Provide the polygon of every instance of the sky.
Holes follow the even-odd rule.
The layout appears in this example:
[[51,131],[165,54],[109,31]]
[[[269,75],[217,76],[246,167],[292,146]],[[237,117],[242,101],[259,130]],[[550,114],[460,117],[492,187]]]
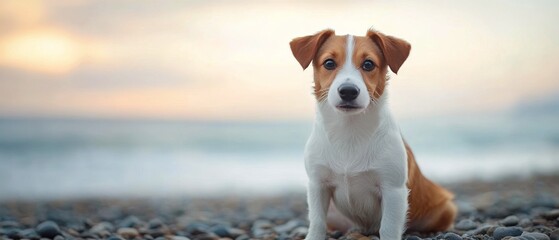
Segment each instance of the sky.
[[25,0],[2,0],[0,6],[0,116],[135,118],[160,118],[214,120],[308,120],[314,116],[314,99],[311,94],[312,70],[303,71],[292,55],[288,44],[291,39],[330,28],[338,34],[364,35],[369,27],[406,40],[412,44],[411,54],[400,70],[390,81],[390,104],[396,116],[406,118],[439,115],[474,114],[509,111],[520,104],[559,94],[559,43],[559,1],[390,1],[167,1],[98,1],[76,0],[43,1]]

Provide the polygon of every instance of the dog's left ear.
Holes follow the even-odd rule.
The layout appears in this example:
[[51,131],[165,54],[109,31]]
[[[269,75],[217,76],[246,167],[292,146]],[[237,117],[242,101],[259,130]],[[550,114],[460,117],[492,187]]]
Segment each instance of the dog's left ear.
[[409,55],[411,49],[411,45],[406,41],[392,36],[388,36],[381,33],[370,29],[367,33],[367,37],[368,37],[378,45],[381,49],[388,65],[393,72],[397,74],[398,70],[405,61]]
[[294,56],[301,65],[303,69],[307,68],[315,56],[317,52],[320,47],[330,36],[334,34],[334,31],[330,29],[326,29],[313,35],[306,36],[293,39],[290,43],[290,47]]

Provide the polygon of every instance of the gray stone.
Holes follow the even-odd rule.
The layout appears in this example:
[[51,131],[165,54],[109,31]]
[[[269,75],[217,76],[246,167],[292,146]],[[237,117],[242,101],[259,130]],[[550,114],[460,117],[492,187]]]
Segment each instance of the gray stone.
[[22,235],[19,230],[14,228],[11,228],[9,229],[2,234],[6,235],[8,238],[13,239],[20,239]]
[[19,228],[20,226],[21,225],[18,222],[14,221],[7,220],[9,221],[4,221],[0,222],[0,228],[8,229],[9,228]]
[[199,222],[195,222],[188,224],[185,228],[185,230],[191,234],[196,235],[209,232],[208,231],[209,227],[207,224]]
[[549,211],[543,214],[543,217],[547,219],[548,220],[554,220],[558,218],[559,218],[559,209],[556,209]]
[[251,238],[247,235],[241,235],[236,238],[234,239],[237,240],[248,240]]
[[112,236],[106,239],[107,240],[124,240],[124,239],[118,236]]
[[134,238],[138,236],[139,236],[139,232],[136,229],[132,228],[119,228],[117,232],[117,234],[125,238],[129,239]]
[[450,232],[449,232],[445,234],[444,237],[445,240],[463,240],[461,239],[463,238],[458,235],[454,233]]
[[36,228],[36,232],[42,237],[48,238],[52,238],[51,239],[57,236],[57,235],[61,235],[61,232],[59,227],[55,222],[51,221],[47,221],[40,223]]
[[95,234],[99,234],[106,231],[109,232],[113,232],[115,228],[114,227],[110,222],[101,222],[93,226],[90,230],[91,233]]
[[20,231],[20,235],[24,238],[29,239],[34,239],[39,238],[39,236],[35,230],[36,229],[27,229]]
[[523,232],[521,236],[522,237],[530,239],[530,238],[536,240],[550,240],[550,237],[542,233],[536,232]]
[[272,227],[273,226],[271,222],[268,220],[264,220],[260,219],[253,222],[253,228],[257,228],[268,229]]
[[500,221],[501,224],[505,226],[514,226],[518,224],[519,222],[519,218],[516,216],[515,215],[511,215]]
[[490,228],[496,227],[492,225],[484,225],[472,230],[467,232],[468,235],[473,235],[486,234]]
[[288,233],[290,232],[297,227],[304,226],[305,224],[304,222],[298,219],[293,219],[284,224],[274,227],[274,231],[278,232],[279,233]]
[[189,238],[182,236],[173,236],[172,235],[171,240],[190,240]]
[[227,229],[232,239],[233,238],[237,238],[237,237],[245,234],[246,232],[245,230],[237,228],[229,228]]
[[330,237],[336,239],[338,239],[344,235],[344,233],[340,231],[336,231],[338,230],[331,232],[330,233]]
[[475,229],[477,226],[477,224],[471,220],[469,219],[464,219],[462,220],[456,224],[454,228],[457,230],[460,230],[465,231]]
[[308,231],[308,228],[306,227],[297,227],[291,232],[290,237],[292,239],[299,238],[303,238],[307,235]]
[[230,238],[231,237],[226,227],[222,225],[217,225],[215,226],[210,228],[209,231],[212,232],[220,237],[224,238],[226,237]]
[[256,220],[255,222],[254,220],[251,230],[253,235],[258,238],[258,237],[262,237],[267,234],[272,233],[272,226],[273,226],[271,222],[267,220]]
[[522,228],[518,227],[499,227],[495,229],[493,233],[493,238],[496,240],[500,240],[507,236],[520,236],[523,232]]
[[421,238],[417,236],[409,236],[404,240],[421,240]]
[[148,223],[148,227],[151,229],[154,229],[159,228],[165,225],[162,220],[158,218],[153,218],[155,219],[151,219]]
[[66,238],[62,237],[64,236],[58,235],[52,239],[55,240],[63,240]]
[[118,224],[118,226],[122,228],[125,227],[131,227],[135,228],[140,226],[144,223],[137,217],[132,215],[127,217]]
[[523,220],[522,218],[518,224],[520,226],[524,228],[529,227],[533,225],[531,220],[527,218],[523,218]]
[[559,240],[559,229],[557,229],[553,231],[550,233],[550,240]]
[[219,236],[216,235],[210,232],[211,233],[199,234],[201,235],[196,235],[195,239],[198,240],[216,240],[220,239]]

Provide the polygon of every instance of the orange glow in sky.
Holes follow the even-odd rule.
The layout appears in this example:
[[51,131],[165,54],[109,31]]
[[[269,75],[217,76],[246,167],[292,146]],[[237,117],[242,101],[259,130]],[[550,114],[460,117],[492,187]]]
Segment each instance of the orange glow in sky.
[[30,71],[36,71],[40,72],[61,74],[66,73],[73,69],[78,65],[81,58],[81,54],[78,43],[70,37],[62,33],[46,30],[38,30],[14,35],[2,40],[0,52],[0,64],[17,67]]
[[311,119],[314,114],[314,99],[311,95],[312,70],[303,71],[292,56],[288,44],[292,38],[313,33],[326,28],[334,28],[338,34],[363,35],[369,27],[408,40],[412,46],[412,53],[397,75],[393,75],[390,85],[391,104],[396,116],[405,117],[506,111],[521,103],[543,96],[559,94],[559,69],[555,66],[559,59],[559,29],[554,25],[558,20],[559,1],[521,2],[501,1],[493,2],[479,1],[457,2],[431,1],[414,2],[370,1],[331,2],[269,1],[224,2],[218,1],[180,1],[176,2],[122,1],[107,4],[96,1],[59,1],[53,2],[8,0],[0,2],[0,80],[0,115],[177,118],[227,120]]

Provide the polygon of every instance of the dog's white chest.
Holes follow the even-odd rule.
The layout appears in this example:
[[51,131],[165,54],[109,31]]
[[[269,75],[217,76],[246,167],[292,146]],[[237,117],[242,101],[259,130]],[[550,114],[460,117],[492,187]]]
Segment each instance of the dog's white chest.
[[381,197],[380,184],[378,177],[373,170],[354,173],[332,173],[327,181],[332,192],[332,200],[336,208],[342,213],[349,218],[362,229],[371,232],[377,232],[380,225],[381,213],[381,208],[380,201]]

